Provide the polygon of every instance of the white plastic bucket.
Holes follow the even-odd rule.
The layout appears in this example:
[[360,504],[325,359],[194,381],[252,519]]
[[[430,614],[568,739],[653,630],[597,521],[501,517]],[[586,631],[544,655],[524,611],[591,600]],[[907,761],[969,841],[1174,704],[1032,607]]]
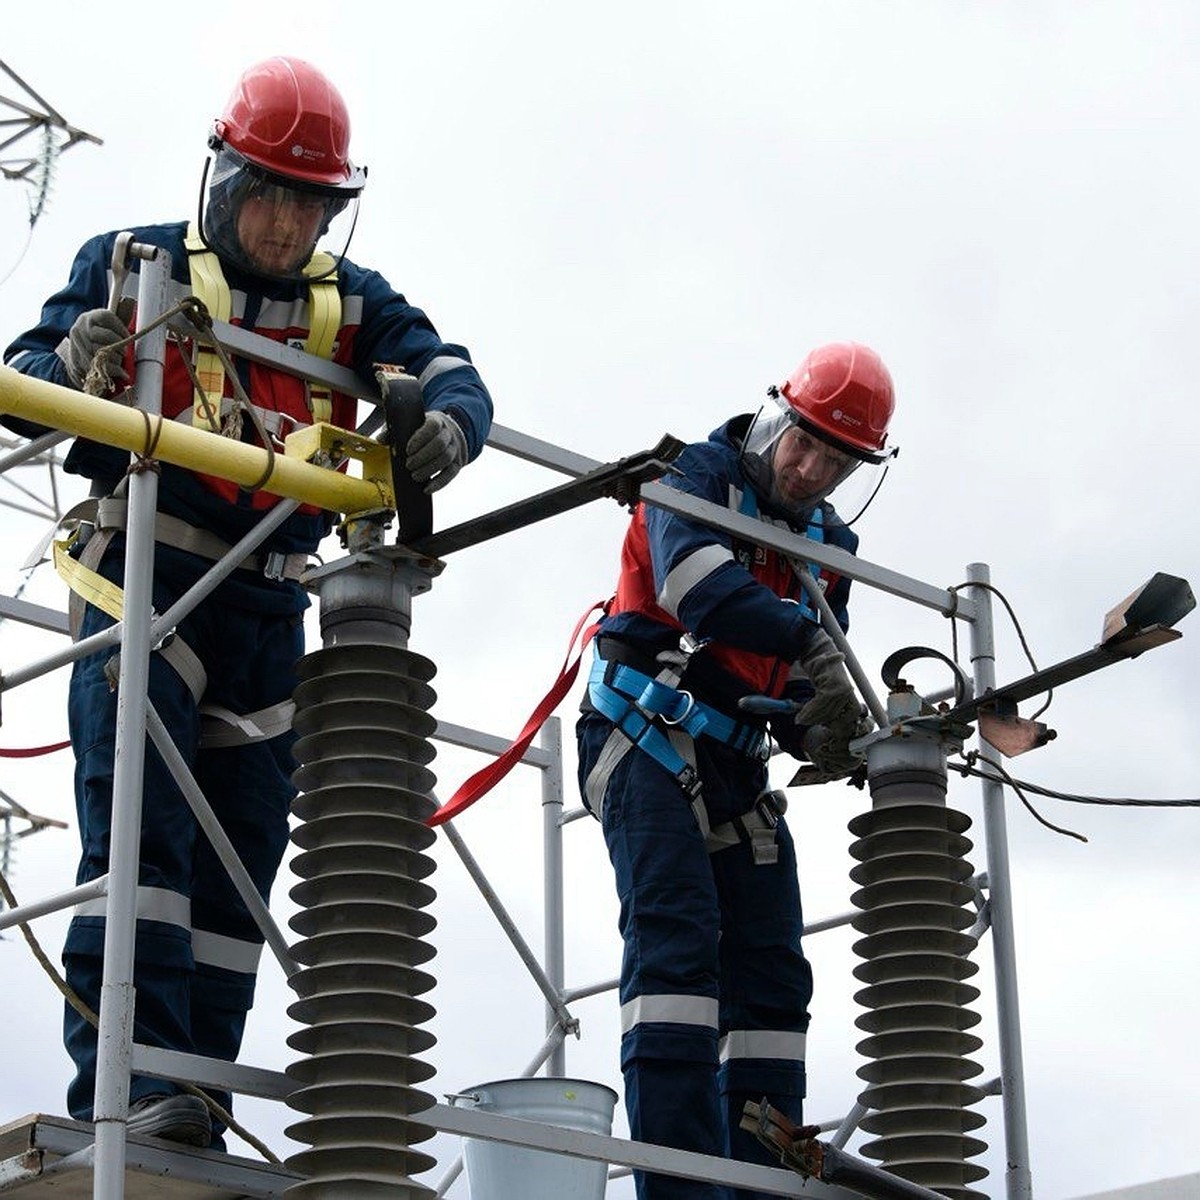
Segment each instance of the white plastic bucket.
[[[463,1157],[472,1200],[602,1200],[606,1186],[608,1164],[480,1139],[463,1138]],[[486,1083],[467,1089],[456,1098],[458,1103],[500,1115],[609,1136],[617,1094],[608,1086],[588,1081],[566,1078],[528,1077]]]

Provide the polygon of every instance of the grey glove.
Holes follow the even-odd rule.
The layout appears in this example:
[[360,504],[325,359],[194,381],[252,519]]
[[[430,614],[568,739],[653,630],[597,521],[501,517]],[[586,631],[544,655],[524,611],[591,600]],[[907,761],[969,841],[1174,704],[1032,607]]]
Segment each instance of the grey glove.
[[858,721],[862,707],[857,691],[844,665],[844,657],[824,630],[818,628],[797,661],[811,683],[816,693],[796,715],[797,724],[809,726],[824,726],[836,734],[847,738]]
[[432,493],[442,488],[452,480],[466,463],[468,452],[466,436],[455,420],[443,412],[434,411],[427,414],[423,423],[410,438],[406,446],[405,466],[416,482],[426,484],[425,493]]
[[[64,359],[70,381],[78,388],[83,389],[97,354],[117,342],[129,336],[129,330],[116,314],[107,308],[97,308],[83,313],[75,320],[68,335]],[[100,368],[110,385],[114,382],[126,382],[129,378],[117,354],[105,355]]]
[[808,759],[823,775],[833,778],[849,774],[863,761],[849,749],[849,742],[870,732],[875,723],[862,708],[854,725],[846,732],[836,732],[823,725],[817,725],[806,730],[802,742],[804,752]]

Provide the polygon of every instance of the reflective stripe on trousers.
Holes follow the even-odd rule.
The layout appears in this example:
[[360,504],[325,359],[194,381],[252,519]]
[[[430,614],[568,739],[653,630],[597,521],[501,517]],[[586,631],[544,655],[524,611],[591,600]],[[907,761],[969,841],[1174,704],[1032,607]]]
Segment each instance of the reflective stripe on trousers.
[[[803,1054],[812,976],[800,946],[802,927],[794,846],[784,821],[779,822],[779,862],[755,866],[748,843],[740,842],[712,855],[676,780],[648,754],[624,754],[609,773],[604,795],[602,826],[616,878],[624,952],[621,973],[622,1059],[631,1132],[636,1138],[722,1155],[732,1145],[739,1157],[762,1162],[754,1147],[737,1142],[735,1113],[744,1094],[766,1097],[786,1112],[798,1115],[805,1086]],[[765,782],[765,767],[703,738],[694,747],[712,822],[749,808]],[[580,786],[590,777],[614,727],[598,714],[587,714],[578,722]],[[638,1183],[644,1200],[675,1200],[700,1194],[647,1174]]]

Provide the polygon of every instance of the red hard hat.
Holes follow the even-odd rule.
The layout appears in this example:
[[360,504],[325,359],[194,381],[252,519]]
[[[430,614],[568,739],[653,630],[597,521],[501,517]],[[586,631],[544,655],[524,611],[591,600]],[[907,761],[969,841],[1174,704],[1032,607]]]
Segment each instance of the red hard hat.
[[348,156],[350,132],[349,115],[340,93],[320,71],[301,59],[277,56],[248,68],[241,76],[214,128],[214,137],[252,163],[282,177],[304,183],[356,192],[361,190],[366,176],[352,165]]
[[884,450],[889,422],[894,408],[893,384],[889,372],[878,355],[868,347],[855,343],[833,343],[812,350],[779,390],[801,422],[811,427],[814,433],[844,447],[857,457],[874,461]]

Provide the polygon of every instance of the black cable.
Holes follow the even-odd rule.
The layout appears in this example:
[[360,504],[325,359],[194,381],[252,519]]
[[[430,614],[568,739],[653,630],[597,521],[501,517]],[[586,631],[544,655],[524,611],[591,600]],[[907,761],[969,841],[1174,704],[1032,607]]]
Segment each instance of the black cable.
[[[1035,819],[1050,830],[1086,843],[1087,837],[1077,832],[1055,825],[1040,814],[1028,800],[1023,791],[1024,784],[1014,779],[999,762],[976,751],[972,751],[965,755],[966,765],[946,764],[951,768],[965,775],[969,774],[1006,783],[1011,787],[1026,808]],[[977,770],[972,764],[977,760],[982,761],[995,770],[995,774]]]
[[[959,590],[966,587],[977,587],[987,590],[998,598],[1008,614],[1026,657],[1034,673],[1039,669],[1031,651],[1021,625],[1011,604],[1002,592],[992,584],[983,582],[967,582],[947,588],[952,595],[956,595]],[[1048,710],[1053,700],[1053,689],[1046,689],[1046,702],[1028,719],[1035,720]],[[957,663],[958,657],[957,626],[952,612],[951,617],[952,645],[952,657]]]
[[[1122,797],[1097,797],[1059,791],[1024,781],[1011,781],[1027,791],[1044,796],[1069,802],[1108,806],[1170,808],[1200,807],[1200,798],[1157,799]],[[986,777],[985,773],[955,766],[954,770]],[[993,760],[980,756],[982,760],[992,764]],[[1012,780],[1005,771],[1005,779]]]

